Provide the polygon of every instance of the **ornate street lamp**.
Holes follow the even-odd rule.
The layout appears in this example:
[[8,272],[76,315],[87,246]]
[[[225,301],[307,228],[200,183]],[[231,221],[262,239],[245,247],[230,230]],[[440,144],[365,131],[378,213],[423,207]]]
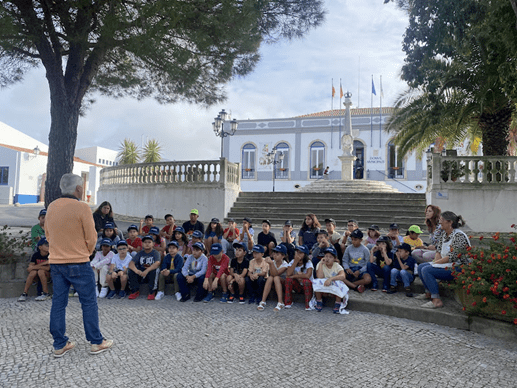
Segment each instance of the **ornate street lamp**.
[[[226,122],[231,118],[229,113],[223,109],[214,120],[212,124],[214,132],[216,136],[221,137],[221,159],[223,156],[223,139],[228,136],[233,136],[237,129],[238,124],[236,119],[234,119],[229,122]],[[225,122],[226,124],[226,131],[225,128]],[[229,123],[229,128],[227,127]]]

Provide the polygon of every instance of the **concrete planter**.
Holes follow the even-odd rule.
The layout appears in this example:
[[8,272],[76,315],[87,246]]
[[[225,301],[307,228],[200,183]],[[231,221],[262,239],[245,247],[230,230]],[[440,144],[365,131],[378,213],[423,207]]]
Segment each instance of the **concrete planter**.
[[[513,322],[513,318],[511,314],[514,304],[512,301],[500,301],[496,303],[487,304],[482,301],[482,296],[469,294],[468,296],[465,289],[460,289],[455,292],[455,300],[465,308],[472,307],[472,303],[476,303],[477,306],[485,306],[478,312],[469,312],[468,315],[479,316],[507,322]],[[501,310],[505,310],[509,313],[505,315],[501,314]]]
[[27,273],[26,269],[27,269],[27,257],[17,257],[12,259],[9,263],[4,264],[0,264],[0,282],[8,282],[14,280],[21,279],[25,280]]

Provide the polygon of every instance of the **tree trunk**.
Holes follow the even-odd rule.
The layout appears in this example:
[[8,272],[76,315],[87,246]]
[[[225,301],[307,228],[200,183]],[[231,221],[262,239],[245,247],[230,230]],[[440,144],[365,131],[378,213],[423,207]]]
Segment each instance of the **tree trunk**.
[[[69,102],[65,93],[52,93],[52,86],[50,86],[51,92],[51,124],[49,138],[49,147],[47,169],[47,177],[45,185],[45,206],[47,206],[61,195],[61,191],[59,185],[61,177],[67,173],[72,173],[73,167],[74,155],[77,137],[77,130],[79,115],[80,104],[74,104]],[[49,78],[49,85],[51,83]]]
[[489,113],[483,112],[479,118],[479,125],[482,131],[483,154],[486,156],[492,156],[496,155],[498,156],[507,155],[508,145],[508,137],[511,121],[511,117],[513,109],[511,107],[507,106],[494,113]]

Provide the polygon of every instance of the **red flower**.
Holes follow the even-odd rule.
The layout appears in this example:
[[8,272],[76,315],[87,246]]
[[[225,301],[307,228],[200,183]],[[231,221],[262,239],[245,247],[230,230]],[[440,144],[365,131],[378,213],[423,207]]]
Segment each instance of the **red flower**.
[[[463,307],[463,311],[467,310],[465,309],[467,308]],[[516,324],[517,324],[517,323],[513,322]],[[516,320],[517,322],[517,319]]]
[[467,248],[466,250],[468,251],[471,251],[472,247],[470,246],[468,247]]
[[515,226],[517,225],[513,224],[512,223],[511,228],[515,228]]
[[514,319],[514,324],[517,325],[517,318]]
[[487,303],[487,299],[485,296],[483,299],[484,304],[485,303]]
[[508,292],[509,291],[509,287],[504,287],[502,291],[504,292]]
[[508,273],[511,272],[511,269],[507,268],[509,269],[506,269],[507,274]]
[[473,301],[472,306],[476,306],[476,302],[474,302]]
[[516,239],[513,237],[511,237],[510,240],[511,241],[514,243],[516,243]]
[[502,310],[501,313],[502,315],[506,315],[506,310]]
[[480,241],[484,239],[483,238],[485,237],[481,236],[479,238]]
[[505,294],[503,297],[504,300],[505,298],[505,300],[510,298],[510,295],[509,294]]

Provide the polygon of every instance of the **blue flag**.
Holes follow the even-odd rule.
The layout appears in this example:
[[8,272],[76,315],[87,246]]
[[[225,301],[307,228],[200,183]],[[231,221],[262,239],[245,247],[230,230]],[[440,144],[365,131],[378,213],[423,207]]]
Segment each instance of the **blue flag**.
[[373,79],[372,80],[372,92],[375,96],[376,94],[376,92]]

